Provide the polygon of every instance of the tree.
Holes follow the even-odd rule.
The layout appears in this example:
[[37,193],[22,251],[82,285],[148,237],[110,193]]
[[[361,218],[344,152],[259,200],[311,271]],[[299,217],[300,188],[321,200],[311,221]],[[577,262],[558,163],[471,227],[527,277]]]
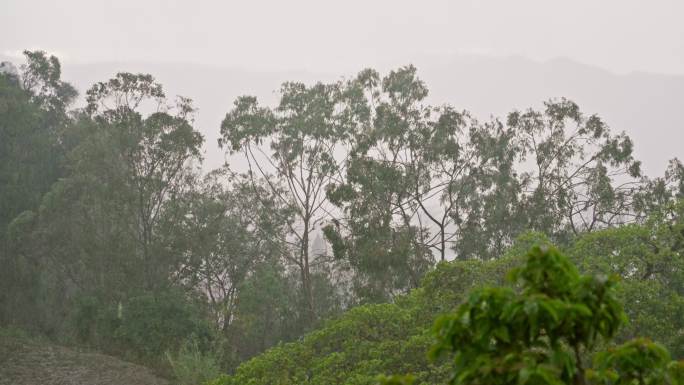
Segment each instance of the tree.
[[422,224],[415,222],[416,206],[412,197],[423,170],[416,153],[419,131],[426,122],[424,116],[427,110],[420,104],[427,94],[425,86],[415,75],[415,67],[404,67],[381,79],[376,71],[368,69],[360,72],[356,78],[346,84],[346,92],[350,101],[353,126],[349,131],[355,138],[345,160],[346,174],[329,186],[327,196],[343,213],[325,228],[326,237],[332,243],[335,256],[338,260],[345,260],[353,267],[355,274],[354,282],[356,295],[363,301],[384,301],[401,292],[417,286],[420,279],[432,262],[429,246],[421,241],[428,235]]
[[[231,154],[241,152],[249,164],[249,176],[255,180],[262,177],[270,195],[280,204],[289,207],[289,216],[282,219],[288,226],[288,236],[289,250],[284,250],[282,257],[297,268],[300,275],[301,295],[306,323],[313,324],[317,318],[312,272],[314,260],[310,253],[312,233],[321,227],[330,217],[330,208],[325,194],[327,187],[340,173],[341,165],[336,156],[340,148],[350,139],[345,130],[345,105],[341,95],[340,84],[316,84],[310,87],[300,83],[284,83],[281,89],[281,99],[278,107],[274,110],[258,106],[256,98],[244,96],[237,99],[232,110],[226,116],[221,125],[222,138],[218,143],[228,146]],[[263,148],[267,143],[271,149],[269,153]]]
[[530,109],[524,112],[515,111],[508,116],[507,125],[517,132],[524,160],[532,164],[531,169],[522,174],[524,193],[523,205],[528,215],[526,227],[533,230],[545,231],[561,241],[569,236],[603,227],[617,226],[635,220],[635,212],[631,201],[638,189],[641,164],[632,157],[633,143],[624,133],[614,135],[603,121],[596,115],[584,116],[576,104],[566,99],[548,101],[543,112]]
[[684,197],[684,165],[678,158],[671,159],[663,176],[652,179],[644,177],[639,190],[634,199],[636,212],[644,219],[649,217],[649,215],[659,211],[666,210],[668,205],[671,205]]
[[[156,232],[164,212],[164,206],[187,187],[187,176],[192,175],[192,163],[200,161],[200,151],[203,138],[192,126],[192,114],[194,110],[190,99],[179,97],[175,106],[169,106],[161,85],[155,82],[151,75],[120,73],[106,83],[97,83],[87,93],[88,106],[86,110],[99,129],[105,140],[111,140],[116,149],[115,158],[110,160],[122,169],[113,176],[128,189],[125,193],[132,210],[133,226],[148,289],[153,287],[155,280],[164,279],[168,271],[155,272],[160,262],[154,258],[163,252],[163,245],[156,243],[159,238]],[[157,110],[145,118],[135,109],[145,107],[142,103],[146,103]],[[88,168],[89,159],[77,159],[78,166]],[[175,114],[169,112],[173,108]]]
[[514,133],[495,121],[482,125],[465,112],[460,112],[449,106],[434,107],[424,104],[429,90],[417,76],[415,67],[407,66],[391,72],[382,78],[374,70],[365,70],[347,84],[348,93],[354,96],[354,110],[359,127],[350,131],[357,136],[347,159],[346,176],[329,188],[328,197],[343,213],[337,221],[326,227],[326,234],[337,257],[350,261],[356,272],[357,295],[368,302],[388,300],[398,293],[417,287],[422,276],[436,258],[444,262],[453,248],[461,258],[489,258],[500,254],[517,233],[516,205],[520,190],[513,167],[516,156]]
[[7,73],[0,74],[0,111],[2,118],[0,122],[0,185],[4,187],[0,192],[0,236],[4,236],[7,227],[12,220],[23,211],[35,209],[43,195],[58,178],[63,175],[63,149],[61,145],[63,131],[68,120],[66,108],[72,103],[76,95],[74,88],[61,80],[61,67],[57,58],[53,56],[48,57],[43,51],[24,51],[27,61],[18,77]]
[[54,123],[63,123],[66,110],[78,94],[73,86],[61,80],[61,65],[57,57],[53,56],[48,57],[44,51],[23,51],[28,61],[22,67],[21,82],[22,88],[30,93],[34,102],[50,113]]
[[[66,175],[53,184],[36,211],[15,224],[14,232],[25,237],[17,254],[29,256],[40,263],[41,274],[49,274],[52,280],[45,282],[49,300],[40,312],[53,317],[52,325],[68,326],[69,312],[78,297],[94,297],[106,308],[146,292],[164,290],[171,285],[170,276],[178,267],[180,251],[172,248],[171,230],[176,219],[184,214],[175,211],[172,203],[188,186],[188,177],[193,174],[192,163],[198,161],[202,137],[191,125],[189,100],[182,99],[172,108],[167,105],[160,85],[147,75],[118,74],[115,78],[105,83],[99,83],[88,92],[88,108],[77,114],[67,130],[73,146],[65,157]],[[156,103],[157,111],[146,116],[142,110],[148,102]]]
[[577,239],[568,250],[569,257],[585,272],[595,274],[617,274],[622,280],[618,293],[620,300],[631,305],[625,309],[630,320],[629,324],[622,328],[620,334],[616,337],[616,341],[623,342],[638,336],[647,337],[661,343],[670,350],[675,357],[683,357],[684,325],[684,277],[681,266],[684,262],[681,246],[684,239],[681,222],[682,212],[682,203],[668,205],[653,213],[642,226],[635,224],[584,234]]

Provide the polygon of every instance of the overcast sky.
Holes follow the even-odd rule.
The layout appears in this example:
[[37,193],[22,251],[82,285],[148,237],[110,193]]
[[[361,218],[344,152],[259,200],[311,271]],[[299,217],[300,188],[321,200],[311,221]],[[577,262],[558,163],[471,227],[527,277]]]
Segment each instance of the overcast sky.
[[537,60],[565,57],[620,73],[639,71],[684,75],[684,0],[446,0],[442,1],[302,0],[295,1],[273,0],[225,1],[127,0],[104,1],[90,0],[3,0],[0,6],[0,53],[11,57],[22,50],[39,48],[58,54],[64,62],[134,61],[193,62],[218,66],[268,70],[299,69],[340,73],[371,66],[381,69],[433,57],[472,53],[499,56],[518,55]]

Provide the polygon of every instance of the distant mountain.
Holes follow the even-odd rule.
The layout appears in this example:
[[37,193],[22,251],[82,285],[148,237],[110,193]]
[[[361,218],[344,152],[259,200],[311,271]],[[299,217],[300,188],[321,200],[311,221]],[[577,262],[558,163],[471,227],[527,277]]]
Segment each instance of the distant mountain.
[[[420,60],[414,63],[431,91],[430,102],[436,104],[449,103],[460,109],[470,110],[477,118],[504,117],[510,110],[537,107],[550,98],[566,97],[577,102],[585,114],[597,113],[616,131],[625,131],[635,140],[637,156],[644,162],[644,170],[650,175],[661,175],[669,158],[676,157],[684,158],[684,76],[642,73],[618,74],[565,59],[538,62],[520,57],[499,57],[465,55],[438,59]],[[112,62],[89,64],[63,64],[64,78],[71,82],[83,93],[93,82],[106,80],[117,71],[150,72],[165,86],[169,95],[181,95],[193,98],[198,109],[197,123],[206,140],[206,168],[214,168],[223,163],[224,157],[216,144],[220,123],[236,97],[245,94],[257,95],[264,105],[277,102],[276,91],[283,81],[293,80],[308,82],[333,80],[352,77],[355,73],[314,73],[302,71],[263,72],[216,67],[189,63],[153,63]]]

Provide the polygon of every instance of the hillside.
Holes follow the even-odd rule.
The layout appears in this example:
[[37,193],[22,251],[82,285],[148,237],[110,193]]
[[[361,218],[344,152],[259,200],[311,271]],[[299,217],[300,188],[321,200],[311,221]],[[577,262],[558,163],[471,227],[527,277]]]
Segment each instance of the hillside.
[[[418,384],[445,383],[451,366],[448,362],[430,362],[426,355],[434,341],[432,326],[438,316],[454,310],[475,287],[504,284],[506,275],[512,268],[520,265],[527,249],[544,238],[532,234],[522,237],[502,258],[491,261],[455,261],[442,263],[425,276],[420,288],[390,304],[367,305],[355,308],[295,342],[279,345],[242,364],[232,376],[224,376],[210,385],[329,385],[333,384],[356,385],[372,385],[379,374],[415,374]],[[565,248],[565,252],[583,273],[598,274],[612,273],[622,276],[619,292],[620,301],[625,304],[629,323],[623,326],[616,342],[621,343],[637,335],[647,337],[664,344],[678,360],[684,356],[684,298],[673,283],[680,280],[664,272],[648,277],[642,274],[648,267],[643,264],[645,258],[655,262],[673,257],[667,250],[644,255],[649,228],[638,226],[628,226],[584,235]],[[668,243],[671,235],[664,232],[654,242],[662,246]],[[636,268],[635,274],[625,273],[624,267]],[[681,266],[681,258],[672,262]]]
[[116,358],[98,353],[82,352],[59,346],[10,337],[0,336],[0,385],[99,385],[127,384],[132,385],[167,385],[167,381],[156,376],[147,368],[120,360]]

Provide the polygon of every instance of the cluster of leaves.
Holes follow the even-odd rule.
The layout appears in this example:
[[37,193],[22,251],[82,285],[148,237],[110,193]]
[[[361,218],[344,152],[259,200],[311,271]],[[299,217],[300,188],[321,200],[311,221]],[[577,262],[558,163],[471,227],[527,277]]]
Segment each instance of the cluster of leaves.
[[214,338],[214,331],[198,301],[187,298],[178,290],[137,295],[116,304],[104,303],[95,297],[79,297],[70,320],[80,341],[99,348],[104,351],[117,354],[135,360],[158,365],[164,353],[168,351],[174,352],[190,340],[194,341],[199,349],[203,352],[209,351]]
[[524,266],[512,271],[511,280],[522,285],[520,294],[511,288],[487,288],[475,291],[455,313],[438,319],[434,327],[439,341],[430,353],[434,357],[455,351],[453,384],[530,384],[541,383],[556,384],[579,383],[576,378],[583,375],[580,351],[593,349],[598,337],[608,340],[613,337],[624,320],[623,311],[614,292],[616,277],[581,276],[571,262],[554,249],[535,247],[529,254]]

